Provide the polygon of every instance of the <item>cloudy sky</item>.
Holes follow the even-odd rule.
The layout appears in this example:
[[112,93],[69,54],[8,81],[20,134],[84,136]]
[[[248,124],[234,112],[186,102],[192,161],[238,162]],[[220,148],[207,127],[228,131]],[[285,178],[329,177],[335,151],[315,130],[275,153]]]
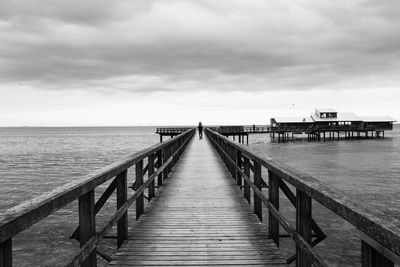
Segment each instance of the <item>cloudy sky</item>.
[[0,0],[0,126],[131,125],[170,125],[195,124],[200,120],[207,124],[267,124],[271,116],[304,116],[317,107],[334,108],[340,111],[352,111],[360,115],[390,115],[400,121],[400,1],[396,0],[340,0],[336,1],[320,0],[201,0],[137,0],[133,1],[95,0],[76,1],[40,0],[36,1]]

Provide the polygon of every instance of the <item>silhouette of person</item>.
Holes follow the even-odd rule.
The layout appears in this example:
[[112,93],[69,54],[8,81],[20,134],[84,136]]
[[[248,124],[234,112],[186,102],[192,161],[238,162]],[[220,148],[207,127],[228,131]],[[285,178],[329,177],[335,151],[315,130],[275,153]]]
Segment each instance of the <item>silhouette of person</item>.
[[198,126],[199,140],[202,139],[203,139],[203,126],[201,122],[199,122]]

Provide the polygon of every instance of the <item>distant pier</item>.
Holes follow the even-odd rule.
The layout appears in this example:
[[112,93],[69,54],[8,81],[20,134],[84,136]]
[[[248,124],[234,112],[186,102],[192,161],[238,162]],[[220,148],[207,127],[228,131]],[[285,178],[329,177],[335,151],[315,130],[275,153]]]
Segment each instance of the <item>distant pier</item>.
[[332,109],[317,109],[311,116],[301,117],[280,117],[271,118],[271,139],[273,140],[284,141],[294,137],[296,135],[306,135],[309,140],[329,140],[340,139],[341,136],[346,139],[355,138],[377,138],[385,136],[385,131],[393,130],[393,124],[396,120],[387,116],[377,116],[361,117],[349,112],[338,112]]
[[[257,125],[249,126],[236,125],[232,126],[222,126],[208,127],[218,133],[226,137],[232,137],[234,141],[237,139],[239,143],[248,143],[249,138],[248,138],[250,134],[260,134],[271,133],[271,128],[267,125]],[[165,127],[163,128],[157,128],[156,133],[160,135],[160,142],[162,142],[164,136],[170,136],[171,138],[190,129],[185,127]]]
[[156,133],[159,134],[160,138],[160,142],[163,142],[163,138],[164,136],[168,136],[172,138],[175,136],[179,135],[193,128],[183,127],[163,127],[161,128],[157,128]]

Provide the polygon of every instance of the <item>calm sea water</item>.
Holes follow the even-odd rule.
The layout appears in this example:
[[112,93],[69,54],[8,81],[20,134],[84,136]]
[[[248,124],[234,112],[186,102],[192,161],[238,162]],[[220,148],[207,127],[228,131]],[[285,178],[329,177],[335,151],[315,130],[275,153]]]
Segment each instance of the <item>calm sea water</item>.
[[[154,127],[91,127],[89,128],[0,128],[0,214],[6,209],[106,165],[160,141]],[[255,153],[272,157],[308,173],[317,178],[351,195],[356,199],[365,204],[379,216],[396,225],[400,225],[400,138],[400,127],[396,124],[395,131],[386,133],[386,139],[350,140],[340,140],[320,142],[300,140],[283,143],[271,143],[267,135],[250,135],[250,146]],[[77,225],[77,209],[75,202],[19,235],[14,239],[15,266],[62,266],[77,250],[77,242],[67,239]],[[329,237],[315,248],[334,266],[357,266],[360,252],[359,238],[353,227],[314,202],[314,218]],[[293,208],[282,198],[282,209],[287,216],[293,219]],[[292,252],[286,249],[288,255]]]
[[[159,142],[159,138],[154,127],[99,127],[77,128],[0,128],[0,214],[6,209],[50,190],[97,169]],[[15,266],[63,266],[72,257],[79,247],[77,241],[68,239],[78,224],[77,205],[76,201],[23,232],[13,239],[14,260]],[[111,198],[96,220],[101,224],[107,212],[115,212],[115,199]],[[106,243],[103,249],[111,251],[114,244]],[[101,189],[96,191],[96,198],[101,193]],[[105,262],[100,262],[100,266],[104,266]]]

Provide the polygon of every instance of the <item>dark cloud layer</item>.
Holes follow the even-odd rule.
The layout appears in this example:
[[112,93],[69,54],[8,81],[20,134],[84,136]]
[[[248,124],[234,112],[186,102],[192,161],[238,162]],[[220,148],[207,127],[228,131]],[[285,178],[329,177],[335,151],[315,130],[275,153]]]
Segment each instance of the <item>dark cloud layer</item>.
[[195,1],[58,1],[51,0],[30,1],[0,1],[0,81],[4,83],[20,83],[48,89],[93,88],[108,88],[112,90],[149,91],[160,90],[291,90],[315,88],[333,88],[360,89],[366,84],[378,87],[399,85],[400,53],[400,19],[397,13],[400,8],[400,2],[396,1]]

